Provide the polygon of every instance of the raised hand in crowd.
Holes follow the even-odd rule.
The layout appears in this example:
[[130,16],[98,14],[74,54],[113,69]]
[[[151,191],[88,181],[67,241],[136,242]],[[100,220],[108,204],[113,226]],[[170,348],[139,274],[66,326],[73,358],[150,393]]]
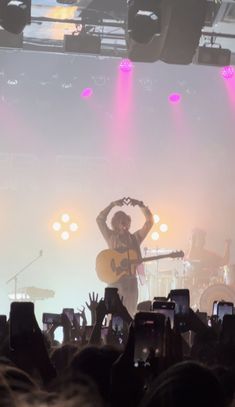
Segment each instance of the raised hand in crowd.
[[71,322],[67,314],[66,313],[62,313],[61,316],[61,325],[63,329],[63,343],[67,343],[71,341],[72,339],[72,327]]
[[126,341],[128,330],[128,326],[132,320],[132,319],[126,308],[123,304],[117,292],[112,292],[112,299],[111,310],[105,300],[101,299],[95,309],[95,322],[90,339],[90,343],[94,344],[100,343],[101,339],[101,334],[102,326],[104,319],[106,315],[111,314],[111,319],[108,328],[108,333],[106,339],[106,343],[109,344],[116,345],[121,344],[117,338],[116,332],[114,332],[112,325],[113,318],[118,317],[123,321],[123,326],[121,334],[122,338],[121,343],[125,343]]
[[114,288],[107,288],[105,291],[105,300],[104,298],[107,314],[111,314],[111,320],[109,324],[108,334],[106,339],[108,344],[120,346],[122,347],[126,342],[128,334],[128,327],[132,319],[130,315],[119,296],[118,291]]
[[89,310],[90,310],[91,314],[91,324],[94,325],[96,318],[96,310],[98,303],[98,293],[95,294],[94,290],[91,295],[91,293],[89,293],[89,302],[86,302],[86,305]]
[[107,314],[107,310],[105,304],[105,302],[102,298],[98,303],[97,307],[96,308],[96,319],[95,323],[98,324],[102,325],[103,322],[105,317]]
[[89,342],[90,344],[99,345],[101,344],[101,331],[103,322],[105,317],[107,313],[107,311],[104,300],[102,298],[98,303],[96,310],[95,323],[92,330]]
[[87,324],[87,320],[85,310],[85,308],[84,305],[82,309],[78,309],[78,314],[80,317],[82,321],[82,324],[79,324],[83,327],[85,327]]
[[127,309],[124,305],[118,293],[116,293],[115,296],[115,301],[113,301],[112,315],[116,315],[122,318],[128,325],[131,323],[132,319]]
[[85,307],[81,308],[83,309],[78,309],[78,311],[77,313],[73,315],[73,321],[71,325],[72,327],[72,337],[77,343],[81,344],[85,344],[86,331],[87,321],[85,311]]

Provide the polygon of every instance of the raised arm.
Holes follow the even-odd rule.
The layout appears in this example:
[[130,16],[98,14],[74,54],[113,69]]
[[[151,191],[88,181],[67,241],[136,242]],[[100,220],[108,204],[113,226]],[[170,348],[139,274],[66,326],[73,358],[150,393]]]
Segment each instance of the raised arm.
[[100,212],[96,219],[98,226],[102,234],[105,239],[108,239],[112,231],[111,230],[107,225],[106,220],[107,222],[107,218],[112,208],[116,206],[123,206],[124,204],[124,198],[119,200],[111,202],[107,207]]
[[136,199],[131,199],[130,201],[132,206],[139,206],[139,207],[144,215],[145,217],[145,222],[141,229],[137,230],[135,233],[136,238],[137,238],[139,243],[141,243],[145,238],[149,232],[152,227],[154,222],[152,213],[148,207],[141,201],[135,200]]

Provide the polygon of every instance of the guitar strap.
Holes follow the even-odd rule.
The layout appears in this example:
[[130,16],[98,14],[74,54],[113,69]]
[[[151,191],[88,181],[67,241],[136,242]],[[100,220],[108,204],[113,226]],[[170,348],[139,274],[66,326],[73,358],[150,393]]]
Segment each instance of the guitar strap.
[[142,255],[141,254],[140,246],[137,240],[137,238],[135,234],[132,235],[133,241],[134,250],[136,251],[138,258],[139,259],[141,259]]
[[[137,265],[136,270],[136,274],[138,278],[140,283],[142,286],[146,284],[147,281],[144,266],[142,262],[141,264]],[[132,234],[133,238],[134,249],[136,252],[138,256],[138,259],[141,259],[142,257],[139,243],[138,242],[136,235]]]

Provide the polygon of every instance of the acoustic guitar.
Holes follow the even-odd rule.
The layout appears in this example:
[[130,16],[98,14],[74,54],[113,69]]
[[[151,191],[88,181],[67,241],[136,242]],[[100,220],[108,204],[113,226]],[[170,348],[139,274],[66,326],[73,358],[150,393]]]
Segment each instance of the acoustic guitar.
[[104,282],[108,284],[116,283],[122,276],[127,275],[135,275],[136,271],[136,266],[144,262],[152,261],[161,259],[166,258],[180,258],[184,257],[184,251],[177,251],[166,254],[142,258],[140,259],[137,254],[134,250],[130,250],[123,252],[119,252],[115,250],[107,249],[99,253],[96,259],[96,271],[99,279]]

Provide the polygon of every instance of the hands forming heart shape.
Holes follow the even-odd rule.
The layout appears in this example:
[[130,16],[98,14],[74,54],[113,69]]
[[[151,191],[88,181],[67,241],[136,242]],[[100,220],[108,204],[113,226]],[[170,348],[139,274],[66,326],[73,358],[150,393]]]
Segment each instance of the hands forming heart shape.
[[134,206],[137,205],[141,207],[145,206],[144,205],[143,202],[135,199],[133,199],[129,197],[126,197],[122,199],[123,203],[123,204],[130,205]]
[[131,204],[132,200],[130,197],[124,197],[123,199],[123,203],[127,205]]
[[140,207],[145,207],[144,203],[141,201],[134,199],[133,199],[129,197],[125,197],[116,201],[113,201],[112,204],[113,206],[118,205],[118,206],[129,205],[136,206],[136,205]]

